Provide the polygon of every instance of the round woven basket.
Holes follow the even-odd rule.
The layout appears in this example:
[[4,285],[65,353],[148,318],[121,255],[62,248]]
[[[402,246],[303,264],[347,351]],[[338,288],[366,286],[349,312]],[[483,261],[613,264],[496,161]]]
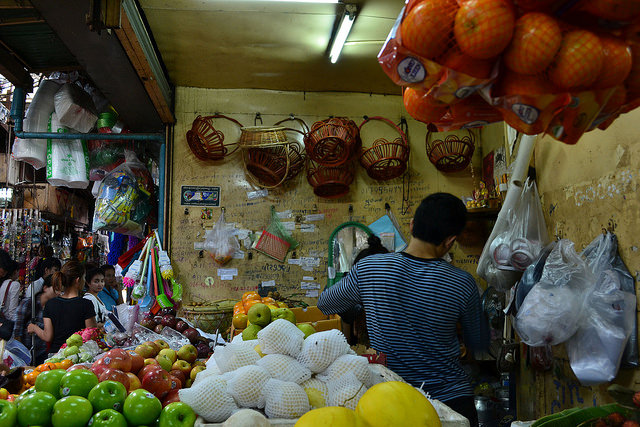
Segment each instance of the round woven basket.
[[285,144],[288,142],[284,127],[254,126],[252,127],[243,127],[241,130],[242,132],[238,143],[241,148],[257,147],[261,147]]
[[238,301],[227,300],[214,302],[211,306],[183,306],[182,310],[184,318],[198,328],[207,333],[215,333],[217,329],[222,336],[226,330],[230,328],[233,315],[233,304]]
[[471,130],[467,129],[468,136],[460,137],[456,135],[448,135],[443,139],[434,139],[433,135],[437,130],[429,124],[426,139],[426,150],[429,160],[435,165],[438,170],[448,173],[458,172],[464,170],[471,162],[475,147],[474,142],[475,138]]
[[307,179],[309,183],[313,188],[314,194],[319,197],[331,199],[342,197],[349,193],[349,188],[355,177],[354,167],[352,162],[335,167],[322,165],[309,160],[307,172]]
[[383,117],[371,117],[365,119],[359,127],[361,137],[363,125],[372,121],[382,121],[393,127],[398,132],[399,137],[391,141],[382,138],[376,139],[371,147],[362,149],[359,160],[360,164],[366,169],[367,173],[371,178],[382,181],[392,179],[400,176],[406,171],[409,159],[410,147],[406,136],[404,132],[390,120]]
[[243,159],[246,170],[249,174],[259,185],[272,188],[281,184],[286,178],[289,172],[289,166],[288,149],[278,150],[267,148],[259,148],[253,147],[243,151]]
[[216,119],[224,119],[232,122],[242,128],[242,124],[236,120],[223,115],[219,114],[205,117],[197,116],[192,125],[192,129],[187,132],[186,136],[188,144],[191,150],[196,157],[201,160],[219,160],[235,152],[238,148],[238,142],[225,143],[225,137],[223,132],[214,128],[214,123]]
[[337,167],[346,163],[357,153],[360,147],[359,133],[357,125],[351,120],[344,118],[332,118],[319,121],[314,123],[305,139],[305,149],[309,157],[320,165]]

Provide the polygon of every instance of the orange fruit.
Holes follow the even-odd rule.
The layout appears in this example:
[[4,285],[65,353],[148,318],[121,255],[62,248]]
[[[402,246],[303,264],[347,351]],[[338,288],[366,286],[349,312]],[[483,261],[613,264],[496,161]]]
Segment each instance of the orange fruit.
[[248,313],[249,309],[254,305],[260,303],[262,303],[261,300],[248,300],[244,302],[244,305],[245,313]]
[[474,58],[461,52],[458,48],[452,48],[439,60],[440,64],[451,69],[472,77],[483,79],[489,78],[495,61]]
[[240,313],[233,316],[232,321],[233,325],[235,329],[242,329],[246,328],[248,319],[247,315],[243,313]]
[[400,34],[403,46],[412,51],[425,58],[431,59],[436,57],[443,53],[447,46],[456,11],[458,6],[455,0],[425,0],[412,7],[403,20],[400,29]]
[[270,304],[275,305],[277,304],[275,300],[273,298],[269,297],[264,297],[266,298],[262,298],[262,302],[265,304]]
[[65,370],[69,368],[73,365],[73,363],[72,361],[68,359],[65,359],[58,363],[59,368],[61,369],[65,369]]
[[585,10],[594,15],[605,19],[617,21],[630,21],[640,13],[640,0],[584,0],[579,4],[582,4]]
[[549,77],[552,82],[560,88],[568,89],[593,85],[599,74],[603,65],[604,57],[602,50],[602,44],[598,36],[591,32],[584,30],[575,30],[566,33],[563,38],[562,44],[554,61],[549,69]]
[[602,51],[604,56],[603,65],[594,85],[594,88],[610,88],[621,84],[626,79],[630,72],[632,67],[632,55],[630,47],[623,41],[619,39],[611,37],[603,37],[600,39],[602,46]]
[[437,122],[448,111],[448,107],[444,104],[440,104],[435,100],[429,98],[426,92],[410,88],[406,88],[403,95],[403,99],[406,111],[410,115],[415,119],[427,123]]
[[39,371],[34,369],[35,370],[33,370],[25,375],[25,379],[27,383],[31,385],[35,384],[36,379],[40,372]]
[[547,80],[543,75],[525,75],[509,71],[504,73],[497,89],[498,95],[523,95],[527,96],[557,93],[562,91]]
[[242,296],[242,301],[243,303],[248,300],[261,300],[261,298],[259,294],[255,291],[247,291],[249,292],[245,292]]
[[234,315],[238,313],[245,313],[243,304],[242,300],[234,305],[233,311]]
[[545,70],[552,62],[561,45],[562,39],[562,34],[557,22],[554,18],[542,13],[528,13],[516,20],[512,41],[503,56],[505,64],[510,70],[523,74],[536,74]]
[[497,56],[508,46],[513,33],[515,22],[515,15],[511,4],[505,0],[469,0],[461,4],[456,14],[454,26],[454,33],[457,44],[463,52],[475,58],[486,59]]
[[[52,370],[52,368],[48,365],[50,365],[49,363],[45,363],[36,367],[36,369],[38,372],[42,372]],[[55,364],[54,367],[53,369],[55,369]]]

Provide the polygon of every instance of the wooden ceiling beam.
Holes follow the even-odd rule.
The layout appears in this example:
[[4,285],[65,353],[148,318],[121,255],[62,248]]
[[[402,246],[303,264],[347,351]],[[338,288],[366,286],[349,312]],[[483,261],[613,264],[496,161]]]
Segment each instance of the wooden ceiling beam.
[[12,53],[0,45],[0,73],[16,87],[22,87],[25,91],[30,92],[33,90],[33,80],[31,76],[20,61],[18,61]]

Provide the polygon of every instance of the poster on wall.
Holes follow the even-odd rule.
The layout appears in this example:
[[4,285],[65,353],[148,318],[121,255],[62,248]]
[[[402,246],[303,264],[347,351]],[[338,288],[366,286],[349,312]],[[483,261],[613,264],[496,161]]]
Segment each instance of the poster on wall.
[[192,206],[201,206],[220,207],[220,186],[213,187],[205,186],[181,186],[181,205]]

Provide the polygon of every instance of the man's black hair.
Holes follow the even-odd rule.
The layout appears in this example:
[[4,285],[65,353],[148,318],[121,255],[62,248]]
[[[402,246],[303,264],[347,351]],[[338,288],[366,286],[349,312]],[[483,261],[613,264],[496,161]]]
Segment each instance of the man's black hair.
[[104,272],[108,271],[109,270],[113,270],[115,273],[115,268],[114,266],[109,264],[106,264],[100,267],[100,269]]
[[59,259],[55,257],[48,257],[46,258],[42,258],[38,263],[36,267],[36,273],[38,278],[43,277],[44,275],[45,269],[49,269],[53,267],[58,267],[56,268],[61,269],[61,263]]
[[418,239],[436,245],[440,245],[447,237],[459,235],[465,227],[467,210],[464,204],[459,198],[448,193],[434,193],[422,200],[415,213],[412,235]]

